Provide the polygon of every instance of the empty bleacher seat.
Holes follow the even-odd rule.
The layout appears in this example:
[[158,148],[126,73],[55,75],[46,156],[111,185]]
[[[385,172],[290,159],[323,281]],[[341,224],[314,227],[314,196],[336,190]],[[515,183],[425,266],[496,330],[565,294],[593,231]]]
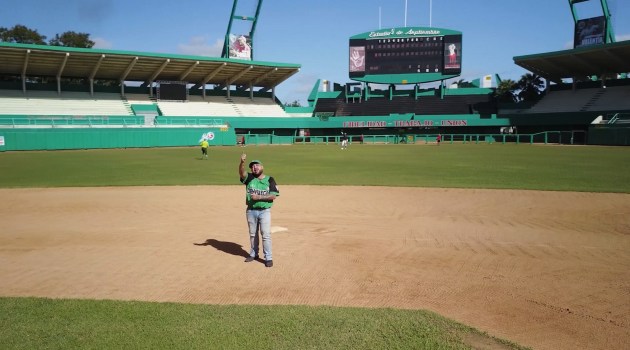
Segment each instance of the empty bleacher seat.
[[214,97],[206,97],[206,101],[195,98],[191,101],[158,101],[158,106],[163,116],[238,116],[238,114],[230,104],[224,98],[212,96]]
[[154,99],[153,99],[147,94],[130,93],[126,93],[124,97],[128,102],[130,104],[151,104],[155,103]]
[[0,114],[9,115],[134,115],[129,106],[117,93],[96,93],[92,96],[87,92],[63,92],[59,94],[55,91],[27,91],[24,93],[18,90],[0,90]]
[[243,115],[250,116],[279,117],[287,117],[288,115],[283,108],[270,98],[263,98],[265,97],[251,99],[247,97],[231,97],[232,102],[236,105],[238,109]]
[[397,96],[392,99],[379,97],[380,98],[372,98],[358,102],[346,102],[343,96],[332,99],[319,99],[315,109],[315,113],[325,112],[332,113],[336,116],[355,116],[384,115],[413,113],[417,115],[450,115],[454,114],[489,113],[496,113],[496,107],[490,95],[455,95],[442,98],[435,96],[421,96],[416,99],[412,97]]
[[255,98],[252,100],[246,97],[234,97],[228,98],[224,96],[206,96],[205,99],[201,96],[197,95],[190,95],[188,101],[158,101],[157,103],[163,116],[239,116],[254,117],[258,116],[273,117],[289,117],[282,107],[269,98]]
[[601,94],[594,100],[590,106],[587,106],[586,110],[591,111],[615,111],[630,110],[630,86],[620,86],[618,87],[609,87],[605,89],[601,89]]
[[597,88],[591,88],[572,90],[567,90],[551,91],[531,108],[520,113],[552,113],[569,112],[602,111],[630,110],[630,87],[626,86],[619,87]]

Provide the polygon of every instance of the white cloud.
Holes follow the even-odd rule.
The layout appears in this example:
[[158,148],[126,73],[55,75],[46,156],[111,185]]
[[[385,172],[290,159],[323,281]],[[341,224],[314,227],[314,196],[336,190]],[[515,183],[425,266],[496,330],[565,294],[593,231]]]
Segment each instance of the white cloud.
[[298,73],[286,81],[280,84],[277,88],[277,97],[284,103],[290,103],[294,101],[299,101],[303,106],[307,105],[308,96],[312,90],[317,79],[311,74],[303,74]]
[[312,90],[317,79],[314,75],[306,73],[307,74],[302,74],[298,73],[288,80],[282,83],[281,85],[291,86],[291,91],[294,93],[300,93],[309,94]]
[[300,81],[295,84],[294,83],[294,88],[292,90],[296,93],[305,93],[307,94],[311,92],[314,87],[316,80],[312,80],[308,81]]
[[206,42],[206,38],[201,36],[191,37],[188,43],[178,45],[178,51],[183,54],[188,55],[195,55],[213,57],[220,57],[223,46],[223,39],[217,39],[213,45],[208,45]]
[[616,40],[617,42],[622,41],[630,40],[630,34],[623,34],[621,35],[616,35]]
[[575,48],[574,47],[574,41],[568,41],[570,42],[565,42],[565,44],[563,46],[563,50],[567,50]]
[[91,40],[95,42],[95,44],[93,48],[102,49],[111,49],[113,46],[113,44],[109,41],[105,39],[98,37],[96,38],[91,38]]

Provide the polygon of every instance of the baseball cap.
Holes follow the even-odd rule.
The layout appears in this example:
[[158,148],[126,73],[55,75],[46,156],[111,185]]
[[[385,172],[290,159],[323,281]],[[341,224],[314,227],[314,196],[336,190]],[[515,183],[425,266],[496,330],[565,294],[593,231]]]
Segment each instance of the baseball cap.
[[258,160],[252,160],[249,164],[249,168],[251,168],[254,164],[258,164],[262,165],[262,162]]

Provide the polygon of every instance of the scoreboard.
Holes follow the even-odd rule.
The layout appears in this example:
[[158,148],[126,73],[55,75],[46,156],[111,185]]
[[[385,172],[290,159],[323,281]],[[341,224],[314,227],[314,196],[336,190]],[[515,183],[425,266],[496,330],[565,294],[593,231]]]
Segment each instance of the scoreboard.
[[455,77],[461,75],[462,49],[462,32],[447,29],[427,27],[401,27],[368,32],[355,35],[349,38],[349,77],[353,80],[376,83],[404,84],[436,81]]

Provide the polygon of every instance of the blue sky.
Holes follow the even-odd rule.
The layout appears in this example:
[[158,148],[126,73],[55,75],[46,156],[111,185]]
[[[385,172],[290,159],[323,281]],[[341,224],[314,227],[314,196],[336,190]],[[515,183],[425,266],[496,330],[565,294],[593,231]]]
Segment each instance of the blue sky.
[[[317,79],[325,79],[342,84],[348,82],[348,38],[353,35],[378,29],[405,26],[447,28],[463,32],[463,70],[460,79],[471,80],[490,74],[498,73],[502,78],[518,80],[526,71],[514,64],[512,57],[516,56],[571,49],[573,40],[573,20],[567,0],[280,0],[264,0],[255,35],[255,60],[300,64],[302,70],[279,86],[275,92],[283,102],[300,101],[304,106],[308,95]],[[50,38],[69,30],[88,33],[98,48],[176,54],[219,56],[233,4],[233,0],[4,0],[0,18],[0,27],[11,27],[20,23]],[[617,41],[630,40],[630,0],[609,0]],[[599,0],[592,0],[578,5],[578,13],[582,19],[602,15]],[[239,0],[237,15],[250,15],[254,13],[256,0]],[[233,31],[246,33],[249,29],[245,21],[235,21]]]

